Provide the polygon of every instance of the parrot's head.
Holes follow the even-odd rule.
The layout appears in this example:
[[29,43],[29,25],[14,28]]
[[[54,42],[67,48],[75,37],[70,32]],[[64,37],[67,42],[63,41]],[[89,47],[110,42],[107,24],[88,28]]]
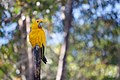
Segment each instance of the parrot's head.
[[38,29],[42,28],[44,20],[38,19],[37,20],[33,20],[32,23],[32,24],[31,28],[34,29]]

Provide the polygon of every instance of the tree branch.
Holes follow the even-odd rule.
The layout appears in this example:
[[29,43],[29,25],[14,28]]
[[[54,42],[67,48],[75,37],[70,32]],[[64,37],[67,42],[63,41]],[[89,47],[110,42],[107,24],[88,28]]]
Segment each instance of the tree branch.
[[67,2],[65,10],[65,17],[66,15],[65,21],[64,30],[66,34],[65,37],[63,45],[62,43],[61,51],[59,59],[58,69],[57,73],[56,80],[67,80],[65,79],[66,77],[66,58],[68,49],[69,39],[69,31],[72,25],[71,26],[72,18],[73,18],[72,15],[72,8],[73,0],[67,0]]

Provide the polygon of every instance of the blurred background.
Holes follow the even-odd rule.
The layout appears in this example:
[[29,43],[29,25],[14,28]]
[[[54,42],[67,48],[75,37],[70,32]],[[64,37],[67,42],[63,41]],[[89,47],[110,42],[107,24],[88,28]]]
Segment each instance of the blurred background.
[[47,44],[45,52],[48,62],[46,65],[42,62],[41,75],[41,80],[120,80],[120,0],[0,0],[0,80],[32,80],[33,75],[32,66],[35,64],[32,64],[32,56],[33,58],[31,46],[28,39],[28,35],[30,31],[30,27],[32,19],[38,19],[36,18],[44,19],[46,22],[43,27],[45,31],[47,39]]

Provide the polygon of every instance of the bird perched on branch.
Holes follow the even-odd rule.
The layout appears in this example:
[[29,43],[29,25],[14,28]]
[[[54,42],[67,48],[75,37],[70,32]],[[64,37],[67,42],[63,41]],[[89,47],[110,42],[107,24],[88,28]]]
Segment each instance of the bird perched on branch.
[[[46,65],[47,60],[44,54],[46,43],[46,38],[44,30],[42,29],[44,20],[38,19],[36,20],[34,20],[32,21],[31,30],[29,34],[29,40],[32,46],[34,52],[37,52],[35,51],[38,50],[40,51],[41,55],[42,62],[43,61]],[[41,50],[39,50],[39,49],[40,49]],[[36,54],[37,53],[35,53],[35,54]]]

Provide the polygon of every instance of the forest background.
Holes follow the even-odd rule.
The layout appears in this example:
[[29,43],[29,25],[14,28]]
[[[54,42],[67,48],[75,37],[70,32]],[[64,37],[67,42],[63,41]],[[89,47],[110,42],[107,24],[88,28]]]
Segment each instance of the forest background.
[[47,64],[41,63],[42,66],[41,71],[41,79],[44,80],[120,80],[120,0],[0,0],[0,80],[32,80],[33,73],[32,68],[33,64],[32,63],[32,56],[33,58],[31,46],[29,42],[28,35],[30,31],[30,27],[32,20],[37,18],[44,19],[46,22],[43,27],[45,31],[47,39],[47,43],[45,53],[46,57],[47,55],[48,62]]

